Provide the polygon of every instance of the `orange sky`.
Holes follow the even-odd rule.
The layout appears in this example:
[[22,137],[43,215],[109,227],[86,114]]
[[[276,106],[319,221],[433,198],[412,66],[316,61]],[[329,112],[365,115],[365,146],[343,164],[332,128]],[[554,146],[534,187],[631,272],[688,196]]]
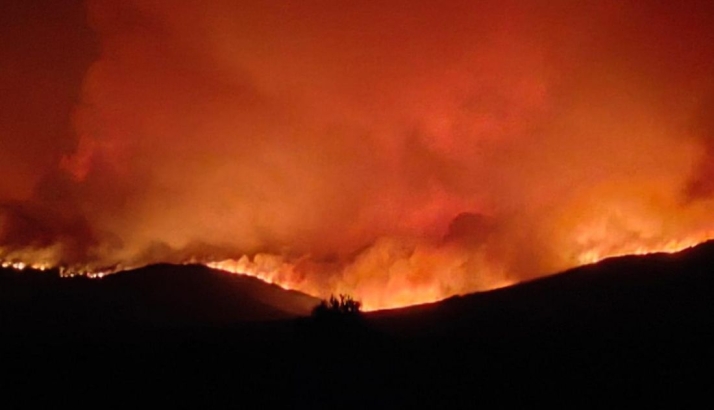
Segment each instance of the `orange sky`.
[[478,289],[572,265],[582,253],[605,242],[613,248],[691,236],[714,227],[710,198],[714,190],[712,101],[714,94],[714,5],[709,1],[481,1],[298,1],[278,2],[215,0],[33,1],[1,5],[0,86],[0,256],[96,266],[263,254],[281,258],[297,268],[299,280],[315,281],[315,287],[357,289],[365,282],[397,288],[420,282],[436,283],[453,293]]

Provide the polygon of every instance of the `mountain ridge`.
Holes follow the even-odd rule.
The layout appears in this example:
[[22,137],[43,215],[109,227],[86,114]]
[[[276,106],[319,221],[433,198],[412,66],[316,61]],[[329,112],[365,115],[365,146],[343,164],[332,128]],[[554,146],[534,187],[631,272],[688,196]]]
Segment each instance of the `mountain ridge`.
[[0,269],[0,334],[50,333],[65,334],[69,332],[92,333],[120,330],[125,327],[167,328],[193,326],[222,326],[248,321],[266,321],[287,319],[309,315],[312,308],[319,300],[299,292],[286,290],[251,277],[227,274],[201,265],[181,265],[157,264],[106,276],[100,279],[91,279],[86,277],[60,278],[56,271],[37,271],[30,269],[20,272],[9,269]]
[[[574,397],[573,403],[592,404],[593,400],[620,403],[622,395],[639,403],[671,392],[677,399],[709,392],[709,376],[714,370],[714,243],[709,242],[680,253],[619,257],[502,289],[450,298],[441,302],[394,310],[365,313],[359,320],[330,322],[292,316],[260,321],[226,321],[202,322],[200,315],[167,326],[163,316],[136,327],[136,321],[118,322],[118,313],[109,327],[96,324],[112,306],[69,326],[67,312],[80,314],[88,304],[72,305],[71,291],[52,296],[53,285],[31,296],[47,296],[46,309],[22,316],[30,298],[14,303],[16,310],[7,310],[7,286],[0,287],[0,334],[0,359],[18,387],[29,385],[72,392],[85,401],[88,393],[103,401],[108,397],[127,397],[126,391],[139,391],[163,401],[169,397],[181,403],[244,403],[249,398],[278,405],[324,407],[325,402],[344,406],[346,398],[360,407],[442,407],[457,404],[468,405],[538,398],[562,400]],[[114,288],[147,282],[145,297],[160,297],[169,277],[175,278],[177,289],[190,290],[214,278],[219,285],[229,279],[285,293],[255,280],[189,266],[176,275],[171,264],[94,280],[75,278],[77,284],[109,284]],[[16,330],[40,329],[33,335],[7,333],[8,317],[21,318]],[[7,276],[24,281],[22,274],[0,272],[0,283],[8,283]],[[86,332],[77,337],[63,337],[66,329]],[[64,302],[78,308],[55,314]],[[48,318],[22,326],[24,319],[37,320],[43,312]],[[60,318],[53,334],[43,328]],[[162,299],[170,305],[188,300]],[[66,281],[49,275],[40,280]],[[97,338],[86,336],[94,331],[105,335]],[[78,379],[85,390],[77,394]]]

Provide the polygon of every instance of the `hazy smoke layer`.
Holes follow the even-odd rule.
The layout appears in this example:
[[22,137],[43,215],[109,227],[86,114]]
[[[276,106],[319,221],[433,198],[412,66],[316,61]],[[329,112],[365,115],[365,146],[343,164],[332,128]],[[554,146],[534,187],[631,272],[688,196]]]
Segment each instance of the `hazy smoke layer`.
[[711,120],[714,92],[714,5],[711,1],[364,1],[91,0],[85,4],[89,30],[77,23],[84,10],[69,2],[52,17],[32,10],[10,12],[49,20],[17,28],[3,43],[2,83],[16,88],[0,97],[4,108],[0,124],[2,253],[8,257],[97,266],[262,254],[246,262],[254,269],[271,269],[299,287],[320,292],[342,290],[369,293],[372,289],[442,295],[491,287],[602,256],[708,234],[714,226],[710,197],[714,194],[714,124]]

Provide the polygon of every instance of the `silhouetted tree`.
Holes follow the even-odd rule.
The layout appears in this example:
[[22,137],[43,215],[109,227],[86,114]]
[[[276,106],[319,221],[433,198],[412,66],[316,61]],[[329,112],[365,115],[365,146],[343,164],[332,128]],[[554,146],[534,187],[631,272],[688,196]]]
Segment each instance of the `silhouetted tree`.
[[312,315],[315,319],[322,320],[339,320],[359,317],[361,313],[361,302],[354,300],[350,295],[340,294],[339,298],[331,295],[329,299],[321,301],[312,311]]

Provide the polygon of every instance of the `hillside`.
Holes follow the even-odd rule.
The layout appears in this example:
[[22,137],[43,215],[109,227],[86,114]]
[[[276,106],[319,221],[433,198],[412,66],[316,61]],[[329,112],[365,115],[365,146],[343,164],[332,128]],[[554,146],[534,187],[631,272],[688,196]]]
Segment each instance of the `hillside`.
[[107,276],[102,279],[89,279],[85,277],[59,278],[56,272],[0,270],[0,334],[35,334],[65,336],[111,332],[120,333],[133,328],[146,328],[217,327],[240,322],[285,319],[308,315],[319,300],[298,292],[288,291],[253,278],[227,274],[198,265],[155,265]]
[[[96,281],[57,284],[51,276],[9,275],[24,284],[10,289],[23,289],[25,300],[2,287],[3,323],[15,323],[16,328],[38,327],[30,318],[46,325],[61,317],[56,327],[62,327],[76,314],[92,326],[72,322],[71,329],[96,329],[101,317],[112,317],[112,330],[121,339],[86,339],[78,344],[43,338],[18,345],[5,333],[3,363],[16,384],[31,383],[72,392],[82,379],[82,396],[121,397],[129,390],[180,403],[190,400],[204,405],[241,404],[250,397],[263,405],[375,407],[445,407],[501,404],[505,401],[543,399],[586,406],[598,401],[620,403],[623,398],[639,403],[664,397],[691,398],[708,392],[710,375],[714,373],[714,241],[674,255],[659,254],[616,258],[499,290],[456,297],[433,304],[367,314],[358,322],[320,323],[308,318],[290,319],[298,313],[306,313],[314,300],[245,278],[223,275],[201,267],[157,266]],[[134,327],[120,324],[144,323],[152,326]]]
[[668,332],[676,330],[694,331],[704,326],[714,325],[714,240],[675,254],[658,254],[618,257],[505,288],[451,298],[438,303],[373,313],[370,320],[385,331],[406,336],[421,336],[428,328],[428,334],[436,336],[442,333],[475,332],[481,335],[496,334],[518,337],[535,332],[546,332],[550,329],[594,331],[616,335],[646,330]]

